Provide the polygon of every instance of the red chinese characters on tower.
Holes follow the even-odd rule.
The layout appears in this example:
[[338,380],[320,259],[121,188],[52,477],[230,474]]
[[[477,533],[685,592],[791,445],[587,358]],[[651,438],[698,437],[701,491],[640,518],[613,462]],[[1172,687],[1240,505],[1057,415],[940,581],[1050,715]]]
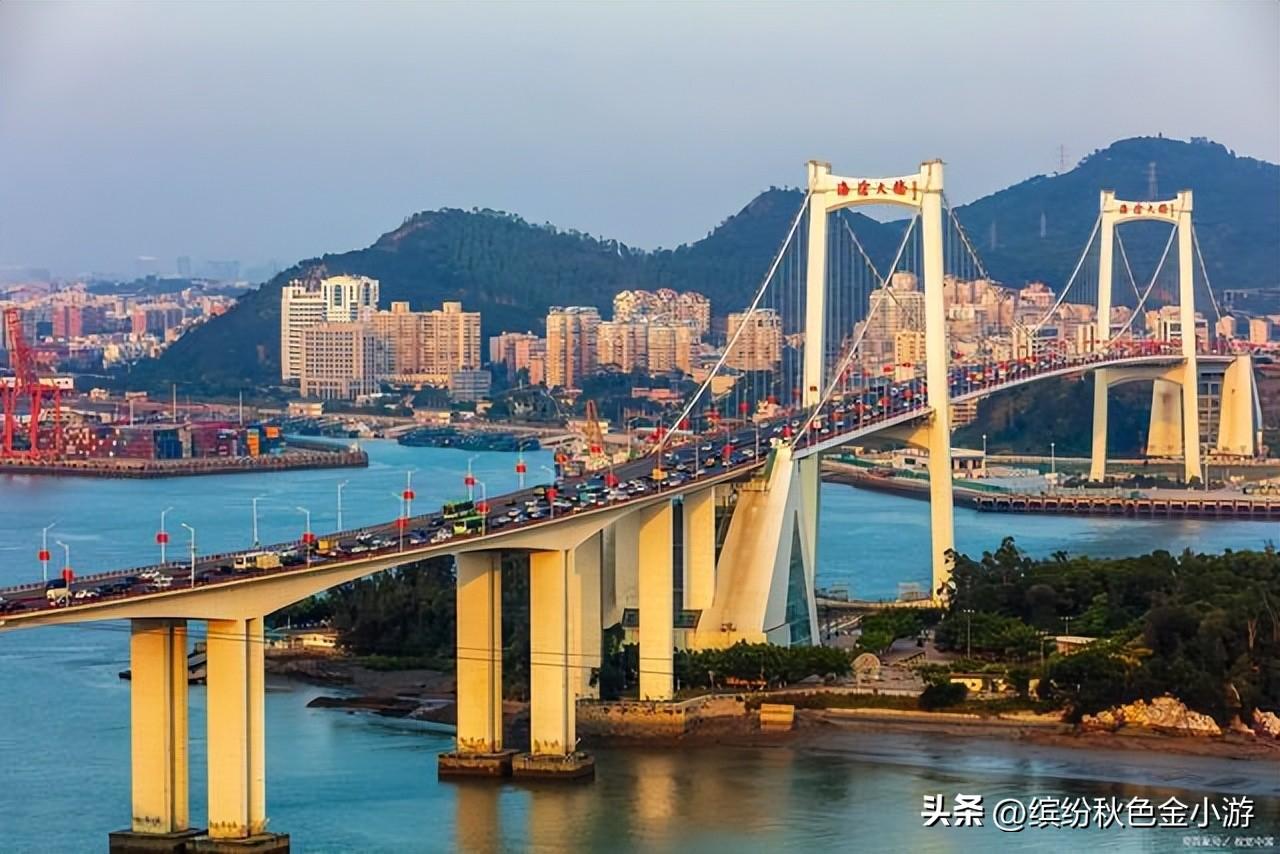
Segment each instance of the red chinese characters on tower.
[[857,185],[857,192],[859,196],[868,196],[870,192],[870,182],[863,180]]
[[842,196],[846,196],[850,193],[850,188],[847,182],[841,181],[837,186],[837,191],[838,195]]

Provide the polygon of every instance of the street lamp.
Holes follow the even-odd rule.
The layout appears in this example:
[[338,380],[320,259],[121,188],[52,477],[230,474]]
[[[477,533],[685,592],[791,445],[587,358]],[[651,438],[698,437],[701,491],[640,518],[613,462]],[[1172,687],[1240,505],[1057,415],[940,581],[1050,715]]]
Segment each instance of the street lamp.
[[551,475],[551,483],[546,489],[545,495],[547,499],[548,505],[549,518],[554,519],[554,502],[557,494],[555,489],[556,475],[555,471],[548,466],[542,465],[541,469],[547,472]]
[[487,490],[485,482],[478,482],[481,492],[481,501],[476,506],[476,510],[480,513],[482,524],[481,535],[487,534],[487,518],[490,507],[487,501]]
[[1056,443],[1052,441],[1050,442],[1051,452],[1051,473],[1056,474]]
[[179,524],[189,532],[190,538],[190,581],[191,587],[195,587],[196,557],[197,552],[196,537],[196,529],[184,522]]
[[43,580],[47,585],[48,577],[48,565],[50,558],[47,536],[49,530],[57,524],[56,521],[46,526],[42,529],[42,546],[40,551],[38,557],[42,565],[42,574]]
[[343,529],[343,513],[342,494],[344,487],[348,485],[349,480],[342,480],[337,485],[337,529],[340,533]]
[[396,519],[396,525],[399,537],[399,550],[404,551],[404,542],[405,532],[408,522],[407,509],[406,511],[407,501],[402,493],[391,493],[397,498],[400,503],[399,514]]
[[[70,555],[70,546],[62,541],[56,541],[56,544],[64,550],[64,566],[62,571],[64,579],[66,579],[68,574],[71,570]],[[68,590],[69,588],[69,578],[68,581]]]
[[410,469],[406,471],[406,486],[403,495],[405,502],[404,513],[406,520],[412,515],[411,510],[412,501],[416,494],[413,492],[411,483],[412,475],[418,469]]
[[266,497],[261,495],[251,498],[252,510],[252,544],[255,548],[260,545],[258,522],[258,501]]
[[316,539],[311,529],[311,512],[307,509],[299,506],[295,508],[301,513],[305,515],[306,521],[306,526],[302,538],[304,546],[305,558],[306,565],[310,567],[312,544]]
[[474,455],[468,458],[466,475],[464,477],[464,484],[467,488],[467,494],[468,500],[474,500],[474,488],[477,481],[473,473],[472,466],[473,461],[477,459],[479,455]]
[[168,507],[160,513],[160,526],[155,538],[160,547],[160,565],[167,563],[166,553],[167,545],[169,541],[169,536],[165,524],[166,515],[173,510],[173,507]]

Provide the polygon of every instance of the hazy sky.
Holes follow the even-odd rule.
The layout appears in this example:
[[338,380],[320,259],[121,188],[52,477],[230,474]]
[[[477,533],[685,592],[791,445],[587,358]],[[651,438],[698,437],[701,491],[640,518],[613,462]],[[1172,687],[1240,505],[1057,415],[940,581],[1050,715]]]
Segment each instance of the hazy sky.
[[1061,143],[1072,161],[1120,137],[1147,134],[1210,136],[1243,154],[1280,161],[1280,5],[1275,2],[785,4],[423,3],[36,3],[0,1],[0,265],[38,265],[66,274],[92,270],[134,271],[138,255],[158,256],[162,270],[173,270],[175,257],[283,262],[366,245],[411,212],[445,206],[488,206],[649,247],[697,239],[766,186],[800,184],[809,157],[825,158],[846,173],[902,173],[927,158],[944,158],[951,201],[958,204],[1056,166]]

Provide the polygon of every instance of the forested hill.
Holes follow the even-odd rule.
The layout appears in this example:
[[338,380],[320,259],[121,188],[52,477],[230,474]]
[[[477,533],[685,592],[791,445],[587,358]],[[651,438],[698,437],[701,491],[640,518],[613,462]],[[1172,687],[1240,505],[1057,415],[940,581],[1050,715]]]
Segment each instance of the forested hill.
[[[435,307],[444,299],[462,299],[466,308],[482,311],[485,336],[507,329],[537,331],[549,305],[587,304],[609,309],[613,294],[620,289],[666,287],[707,293],[718,316],[748,303],[803,200],[798,190],[769,189],[700,240],[671,250],[641,251],[609,239],[529,223],[514,215],[495,211],[446,209],[415,214],[367,248],[301,261],[241,300],[234,309],[180,339],[158,360],[138,364],[129,380],[131,387],[167,387],[170,382],[186,383],[194,391],[230,393],[279,381],[279,291],[292,277],[353,272],[380,279],[382,301],[409,300],[415,309]],[[1195,188],[1197,230],[1215,288],[1273,286],[1280,266],[1280,166],[1240,157],[1213,143],[1143,138],[1121,141],[1084,159],[1076,169],[1061,175],[1036,177],[956,210],[993,276],[1012,285],[1039,278],[1057,286],[1068,277],[1096,219],[1098,190],[1107,186],[1130,198],[1146,199],[1148,164],[1155,161],[1162,196],[1187,186]],[[882,267],[896,246],[902,224],[882,224],[855,214],[851,222],[869,251]],[[1130,250],[1140,256],[1161,237],[1137,235]],[[1045,236],[1040,237],[1041,213],[1045,218]]]

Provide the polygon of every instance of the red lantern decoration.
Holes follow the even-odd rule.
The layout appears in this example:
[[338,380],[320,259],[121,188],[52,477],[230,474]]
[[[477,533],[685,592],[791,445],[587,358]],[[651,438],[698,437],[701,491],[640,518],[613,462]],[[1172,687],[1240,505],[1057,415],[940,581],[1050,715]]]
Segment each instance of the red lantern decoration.
[[554,502],[557,496],[557,490],[553,487],[548,487],[545,492],[546,498],[549,503]]
[[744,401],[739,404],[739,411],[745,415],[750,409],[750,403]]
[[477,482],[476,478],[472,474],[468,473],[464,478],[464,485],[468,487],[473,487]]
[[401,531],[405,530],[408,526],[408,521],[409,521],[407,517],[398,517],[396,520],[396,527]]
[[527,467],[525,463],[521,460],[516,463],[515,470],[517,474],[523,474],[527,473]]
[[476,510],[481,514],[486,514],[489,512],[490,506],[487,501],[481,501],[476,504]]
[[317,538],[315,534],[310,531],[305,531],[302,536],[302,542],[309,545],[315,542]]
[[43,562],[47,562],[51,557],[50,551],[42,549],[38,553],[38,559]]
[[155,539],[156,543],[161,545],[169,543],[169,534],[164,531],[160,531],[155,535]]
[[408,501],[413,500],[416,496],[414,490],[406,489],[402,494],[403,498]]
[[617,486],[619,482],[619,478],[611,470],[605,474],[604,483],[611,488]]
[[683,431],[688,430],[689,428],[689,420],[686,418],[679,420],[678,428]]
[[783,434],[782,434],[784,438],[790,438],[793,434],[791,426],[789,424],[783,426]]
[[723,459],[727,461],[730,457],[733,450],[732,445],[727,444],[722,447],[722,455]]
[[71,567],[67,566],[62,569],[61,575],[64,581],[69,585],[71,584],[74,578],[74,573]]

